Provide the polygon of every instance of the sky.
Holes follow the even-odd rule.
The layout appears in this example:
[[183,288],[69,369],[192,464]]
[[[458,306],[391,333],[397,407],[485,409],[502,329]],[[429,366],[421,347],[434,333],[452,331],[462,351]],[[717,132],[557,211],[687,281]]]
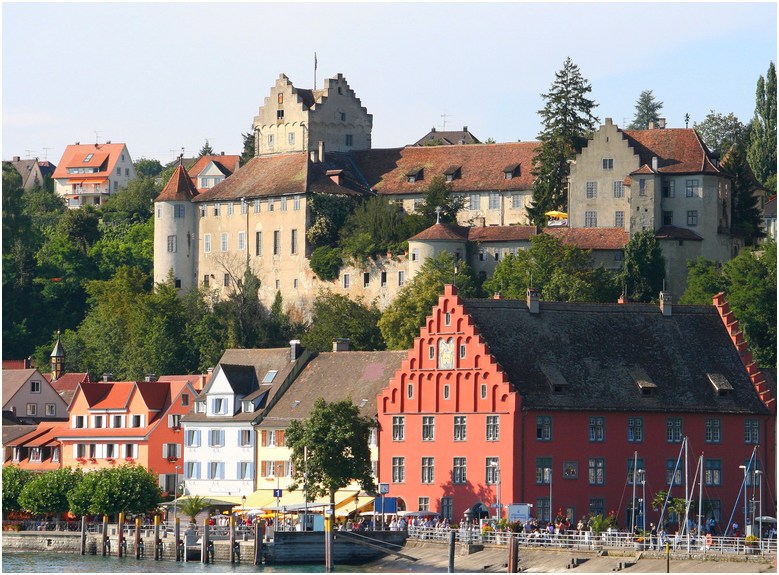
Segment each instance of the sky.
[[[545,93],[569,56],[592,87],[590,97],[599,104],[594,112],[602,122],[608,117],[624,128],[634,117],[636,101],[643,90],[652,90],[670,127],[684,127],[687,112],[692,126],[712,111],[735,115],[746,124],[754,115],[756,82],[777,56],[777,5],[774,1],[749,3],[566,3],[362,2],[340,3],[132,3],[120,2],[58,3],[2,2],[2,159],[39,157],[57,164],[67,144],[125,142],[132,159],[149,158],[168,163],[181,153],[194,157],[207,139],[216,153],[241,154],[242,134],[250,131],[253,118],[282,72],[299,88],[322,87],[324,79],[342,73],[373,119],[373,148],[401,147],[422,138],[431,128],[457,130],[465,126],[479,139],[501,142],[535,140],[542,128],[539,115]],[[314,53],[318,63],[314,87]]]

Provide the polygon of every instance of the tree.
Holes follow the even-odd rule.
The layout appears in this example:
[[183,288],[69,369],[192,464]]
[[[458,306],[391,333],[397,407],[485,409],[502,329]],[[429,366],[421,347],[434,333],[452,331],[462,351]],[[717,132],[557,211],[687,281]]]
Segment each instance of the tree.
[[33,473],[14,465],[3,467],[2,474],[2,508],[4,514],[22,509],[19,501],[19,497],[24,488],[34,477]]
[[330,403],[319,397],[306,420],[293,420],[286,432],[287,445],[290,449],[293,466],[293,490],[305,482],[308,500],[329,495],[331,506],[335,506],[335,493],[357,480],[364,491],[374,492],[376,488],[373,477],[369,439],[371,431],[377,424],[373,418],[360,415],[359,411],[350,398]]
[[722,275],[721,265],[719,263],[700,257],[696,260],[689,260],[687,263],[687,287],[684,293],[679,299],[679,304],[690,305],[711,305],[713,296],[718,293],[726,290],[725,278]]
[[665,275],[665,261],[658,243],[652,230],[642,230],[634,235],[626,245],[623,267],[620,279],[622,284],[625,288],[625,295],[632,301],[649,302],[657,299],[662,288]]
[[432,178],[429,184],[423,193],[423,200],[418,211],[422,218],[422,225],[420,231],[434,225],[439,219],[437,210],[440,209],[440,223],[457,223],[457,218],[459,213],[465,206],[464,196],[453,193],[452,185],[446,181],[443,175],[437,175]]
[[762,245],[762,251],[743,249],[737,257],[727,262],[722,269],[727,286],[726,295],[731,308],[740,325],[755,360],[760,367],[776,367],[777,334],[777,264],[776,241],[770,241]]
[[243,150],[240,159],[240,165],[243,166],[256,156],[256,148],[255,135],[252,128],[250,128],[249,132],[242,134],[243,144]]
[[153,178],[160,175],[164,169],[159,160],[153,159],[139,158],[134,164],[138,177],[149,177]]
[[631,130],[644,130],[648,129],[649,124],[658,122],[659,118],[659,114],[663,107],[663,102],[656,101],[652,90],[643,90],[638,99],[635,106],[635,113],[633,121],[627,128]]
[[591,252],[567,245],[557,238],[548,234],[539,234],[531,238],[531,247],[509,255],[499,262],[492,277],[484,283],[484,288],[487,293],[499,292],[505,297],[513,299],[524,299],[527,287],[532,286],[540,290],[542,299],[549,301],[595,301],[608,302],[615,301],[618,295],[618,287],[614,274],[601,268],[593,268]]
[[405,240],[427,227],[419,214],[410,215],[399,205],[380,195],[365,200],[354,208],[354,212],[347,217],[339,233],[341,252],[346,259],[350,258],[359,263],[363,263],[379,254],[396,253],[406,248]]
[[310,258],[309,263],[312,270],[320,280],[329,281],[336,279],[339,275],[340,268],[343,264],[343,260],[341,254],[341,249],[328,246],[320,246],[313,251]]
[[206,139],[204,144],[203,146],[198,153],[198,157],[209,156],[214,155],[214,152],[212,148],[209,143],[208,139]]
[[231,271],[231,267],[226,265],[224,269],[229,273],[235,289],[228,295],[227,299],[219,303],[215,309],[227,326],[227,338],[226,347],[248,348],[259,347],[266,336],[267,320],[268,314],[259,297],[260,280],[247,266],[244,270],[242,279]]
[[99,276],[104,279],[111,278],[119,268],[124,266],[136,268],[143,271],[151,281],[153,270],[154,219],[149,219],[142,223],[100,224],[101,238],[89,250],[88,255],[92,260],[97,269]]
[[743,237],[746,245],[754,245],[761,232],[761,215],[758,205],[758,198],[755,194],[760,185],[755,178],[748,163],[743,145],[740,141],[732,146],[721,162],[721,166],[733,176],[731,191],[732,205],[731,232]]
[[313,305],[313,317],[309,331],[302,336],[301,342],[308,349],[319,351],[331,351],[333,338],[346,337],[350,338],[350,347],[355,350],[383,350],[385,346],[378,324],[381,314],[375,304],[367,307],[360,297],[355,301],[343,295],[333,293],[329,290],[318,293]]
[[191,523],[195,523],[197,515],[204,510],[210,507],[210,503],[204,498],[200,496],[192,496],[178,502],[178,510],[189,518]]
[[153,201],[161,191],[156,184],[153,176],[142,176],[130,181],[125,188],[114,194],[105,202],[102,209],[104,221],[115,223],[134,223],[145,222],[151,218],[153,211]]
[[66,512],[71,508],[67,496],[80,482],[82,475],[81,470],[68,467],[36,474],[25,486],[19,496],[19,504],[25,510],[34,514],[47,514],[58,515]]
[[[393,349],[406,349],[411,346],[425,320],[443,292],[445,284],[455,283],[461,297],[476,297],[477,290],[472,271],[464,261],[457,262],[451,253],[444,252],[434,258],[428,258],[423,264],[418,274],[402,288],[394,300],[384,311],[378,324],[388,348]],[[457,272],[455,278],[455,264],[457,264]]]
[[161,492],[156,474],[138,465],[127,464],[118,467],[104,468],[88,473],[83,474],[83,478],[70,493],[69,498],[72,512],[79,515],[88,514],[98,514],[113,515],[123,512],[127,514],[143,514],[154,510],[161,500]]
[[710,150],[726,154],[734,144],[746,145],[749,137],[749,126],[742,124],[734,114],[730,113],[726,116],[711,110],[702,122],[693,124],[693,127]]
[[765,182],[772,176],[777,175],[777,89],[775,64],[771,62],[765,78],[761,75],[757,82],[755,114],[751,126],[750,144],[747,153],[747,157],[753,172],[760,182]]
[[568,164],[583,147],[599,119],[591,113],[597,104],[586,96],[592,89],[590,85],[582,76],[579,69],[568,57],[562,69],[556,73],[555,79],[548,93],[541,95],[546,102],[543,109],[539,111],[544,128],[539,137],[541,144],[533,161],[533,174],[535,178],[533,187],[532,204],[527,210],[530,220],[537,225],[544,225],[546,221],[545,213],[550,210],[565,210],[567,205],[567,188]]

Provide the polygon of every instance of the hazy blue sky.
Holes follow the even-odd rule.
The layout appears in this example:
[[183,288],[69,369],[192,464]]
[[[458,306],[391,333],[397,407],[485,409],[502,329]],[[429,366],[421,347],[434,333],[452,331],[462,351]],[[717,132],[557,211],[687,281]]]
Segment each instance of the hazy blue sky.
[[639,92],[650,88],[661,102],[669,127],[683,127],[685,113],[690,113],[691,123],[702,120],[710,110],[735,114],[744,123],[754,114],[756,80],[777,57],[776,3],[386,3],[180,3],[158,4],[110,3],[2,3],[3,46],[3,158],[36,156],[58,162],[66,144],[111,140],[126,143],[133,159],[155,158],[166,164],[184,147],[186,156],[195,155],[207,138],[216,152],[241,153],[243,134],[281,72],[300,88],[313,88],[313,53],[318,55],[317,87],[324,79],[342,72],[373,118],[373,147],[399,147],[417,140],[432,127],[453,129],[466,125],[480,139],[494,138],[498,142],[535,139],[540,130],[541,93],[546,92],[568,55],[591,84],[599,119],[610,117],[622,127],[631,121]]

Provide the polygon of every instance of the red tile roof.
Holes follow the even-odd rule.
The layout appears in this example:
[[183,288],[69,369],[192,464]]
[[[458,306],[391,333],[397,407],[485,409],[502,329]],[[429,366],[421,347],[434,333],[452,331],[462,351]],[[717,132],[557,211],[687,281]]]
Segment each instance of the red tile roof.
[[199,193],[188,174],[185,168],[180,164],[175,170],[165,187],[157,197],[154,202],[165,201],[189,201],[196,197]]
[[[87,177],[106,177],[112,173],[121,154],[125,149],[125,144],[121,143],[110,144],[71,145],[67,146],[59,163],[53,173],[53,178],[58,179],[62,178],[83,180]],[[101,168],[99,172],[91,174],[68,174],[68,167],[97,167]],[[83,161],[90,156],[89,154],[93,154],[89,161]]]
[[522,226],[516,225],[514,226],[488,226],[480,227],[480,226],[468,228],[468,237],[469,241],[486,242],[515,241],[529,241],[532,236],[536,235],[538,229],[534,226]]
[[[642,167],[652,167],[652,157],[658,157],[658,172],[666,174],[706,173],[715,174],[723,173],[715,165],[708,150],[694,129],[683,129],[624,130],[623,134],[639,156]],[[653,173],[651,170],[640,173]]]
[[616,250],[623,249],[630,239],[629,233],[621,228],[584,228],[548,227],[543,230],[546,234],[556,237],[566,244],[575,246],[581,249],[596,250]]
[[65,373],[58,379],[51,382],[52,387],[58,392],[61,393],[65,391],[69,391],[74,392],[80,383],[87,383],[91,381],[88,373]]
[[459,241],[466,241],[468,236],[468,228],[454,224],[445,224],[437,223],[408,239],[411,241],[438,240]]
[[[452,191],[463,193],[474,191],[493,191],[531,190],[534,178],[531,173],[535,151],[540,144],[536,142],[521,142],[517,143],[481,144],[454,146],[430,146],[367,150],[355,152],[354,157],[372,189],[383,195],[407,194],[418,193],[426,188],[433,176],[441,176],[455,165],[460,167],[460,176],[451,182]],[[507,180],[504,173],[507,166],[519,165],[519,174]],[[408,174],[423,169],[422,179],[412,183],[408,181]]]
[[198,177],[212,160],[226,177],[233,173],[239,168],[240,160],[240,155],[222,155],[210,155],[202,156],[192,165],[187,170],[194,183],[194,179]]

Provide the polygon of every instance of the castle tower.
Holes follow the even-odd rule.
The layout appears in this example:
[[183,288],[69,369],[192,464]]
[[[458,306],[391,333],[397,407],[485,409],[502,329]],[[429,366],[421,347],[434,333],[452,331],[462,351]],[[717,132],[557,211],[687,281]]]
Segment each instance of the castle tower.
[[360,102],[342,74],[325,80],[323,89],[311,89],[295,88],[287,76],[282,73],[253,121],[256,156],[266,156],[304,151],[318,155],[321,141],[328,152],[348,152],[354,150],[366,150],[371,148],[372,116]]
[[154,229],[154,283],[163,283],[167,281],[169,273],[173,271],[175,288],[187,290],[197,285],[197,259],[198,219],[195,206],[191,201],[198,193],[181,161],[166,186],[155,200]]

